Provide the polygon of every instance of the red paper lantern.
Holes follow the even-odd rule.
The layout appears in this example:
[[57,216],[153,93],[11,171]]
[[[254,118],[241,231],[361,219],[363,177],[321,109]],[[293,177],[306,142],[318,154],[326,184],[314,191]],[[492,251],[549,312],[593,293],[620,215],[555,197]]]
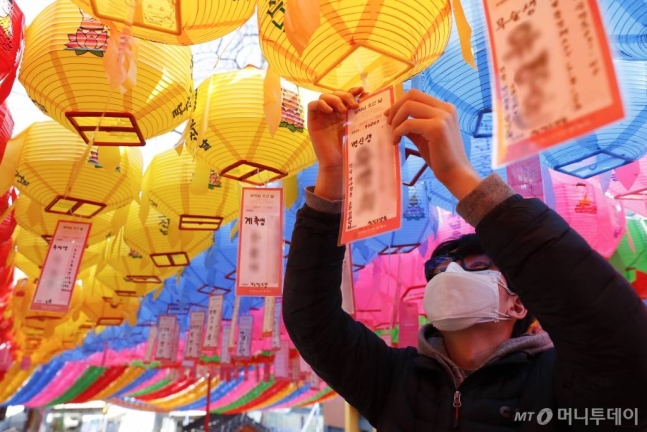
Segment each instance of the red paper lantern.
[[15,1],[3,0],[0,3],[0,102],[4,101],[11,91],[21,57],[25,23],[24,15]]
[[11,115],[6,103],[0,103],[0,163],[2,162],[4,155],[7,143],[10,139],[12,135],[14,126],[14,122]]

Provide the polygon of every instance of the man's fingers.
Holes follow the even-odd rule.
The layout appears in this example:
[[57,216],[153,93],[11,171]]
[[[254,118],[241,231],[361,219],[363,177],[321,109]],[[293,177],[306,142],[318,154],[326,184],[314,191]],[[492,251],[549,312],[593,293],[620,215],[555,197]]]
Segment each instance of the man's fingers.
[[390,124],[395,129],[409,118],[420,119],[432,119],[436,118],[441,119],[445,118],[448,114],[444,111],[417,101],[406,101],[398,110],[393,112]]
[[311,113],[317,112],[321,112],[329,114],[335,111],[334,110],[327,102],[321,99],[320,99],[309,103],[308,107],[308,111]]
[[433,135],[433,128],[440,128],[440,120],[431,119],[417,119],[408,119],[401,123],[398,127],[393,130],[393,136],[394,144],[398,144],[403,136],[413,135],[417,135],[423,138],[428,142],[430,141],[430,135]]
[[338,96],[334,94],[324,94],[320,96],[320,100],[324,101],[331,107],[338,112],[342,113],[346,113],[348,110],[343,100]]
[[332,93],[339,98],[340,98],[347,108],[352,109],[358,108],[359,104],[357,102],[356,98],[352,93],[348,92],[345,92],[337,91]]
[[455,108],[451,105],[417,90],[410,90],[401,98],[388,110],[384,113],[388,118],[388,122],[391,123],[396,112],[397,113],[402,106],[409,101],[418,102],[434,108],[442,110],[450,114],[455,113]]

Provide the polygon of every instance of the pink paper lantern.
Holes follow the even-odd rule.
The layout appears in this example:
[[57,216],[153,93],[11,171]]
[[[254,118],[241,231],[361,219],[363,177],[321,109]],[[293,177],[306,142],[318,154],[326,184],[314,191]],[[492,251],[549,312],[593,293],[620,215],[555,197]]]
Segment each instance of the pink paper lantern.
[[556,210],[589,244],[595,250],[608,259],[613,254],[626,230],[626,223],[624,209],[618,201],[605,195],[600,186],[599,180],[593,179],[585,180],[549,170],[555,198]]

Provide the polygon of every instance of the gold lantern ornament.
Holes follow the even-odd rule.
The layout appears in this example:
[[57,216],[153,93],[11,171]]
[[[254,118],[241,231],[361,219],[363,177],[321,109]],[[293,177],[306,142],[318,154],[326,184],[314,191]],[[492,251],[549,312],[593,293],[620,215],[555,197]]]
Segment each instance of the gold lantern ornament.
[[101,20],[111,27],[118,28],[121,32],[131,22],[130,33],[138,38],[175,45],[192,45],[217,39],[240,27],[252,17],[257,1],[245,0],[80,0],[72,0],[83,10]]
[[141,209],[139,205],[133,202],[130,206],[128,219],[123,232],[125,242],[135,251],[150,258],[155,266],[159,268],[174,269],[175,273],[190,264],[191,259],[210,247],[213,243],[213,233],[209,231],[185,231],[179,230],[178,226],[173,224],[168,217],[149,207]]
[[[131,67],[127,70],[136,70],[136,77],[127,88],[120,88],[116,85],[111,86],[113,75],[106,73],[115,69],[115,61],[104,61],[104,57],[111,59],[109,30],[104,24],[83,12],[69,0],[56,0],[36,17],[26,32],[25,42],[26,46],[19,77],[28,95],[42,112],[82,137],[85,142],[100,146],[143,146],[146,139],[172,130],[188,118],[193,94],[192,55],[190,48],[160,44],[139,40],[132,41],[135,48],[129,57]],[[121,49],[116,41],[116,51]]]
[[101,164],[103,148],[94,148],[88,153],[89,148],[78,136],[52,121],[34,123],[28,128],[12,140],[12,145],[21,147],[21,153],[14,180],[15,186],[35,203],[45,208],[45,212],[61,216],[74,216],[82,218],[92,218],[104,212],[108,212],[125,206],[138,197],[141,184],[143,159],[140,149],[132,147],[119,147],[120,156],[118,164]]
[[366,91],[373,92],[390,85],[404,81],[426,69],[443,53],[450,35],[452,11],[449,0],[364,0],[342,1],[335,0],[309,1],[289,1],[259,0],[257,17],[262,51],[271,68],[284,78],[300,86],[318,91],[345,90],[362,85]]
[[[59,221],[71,219],[68,217],[45,211],[45,207],[36,202],[32,201],[26,194],[22,194],[16,202],[14,215],[18,224],[24,229],[32,233],[40,236],[48,242],[52,239]],[[89,234],[87,244],[92,245],[106,241],[111,236],[113,229],[112,220],[114,216],[114,212],[100,213],[96,216],[89,219],[81,218],[75,220],[92,224]]]
[[[177,224],[180,230],[213,231],[219,229],[221,225],[231,222],[238,216],[240,205],[240,189],[237,183],[229,179],[221,177],[213,170],[196,161],[190,153],[185,150],[179,156],[175,149],[171,149],[155,156],[152,160],[146,171],[142,188],[142,201],[148,200],[151,207],[171,219],[171,223]],[[198,172],[203,168],[205,172]]]
[[264,110],[264,84],[265,72],[251,65],[241,70],[214,74],[197,88],[197,106],[185,133],[187,146],[191,154],[202,160],[219,176],[255,185],[261,185],[295,175],[301,170],[313,164],[316,160],[305,125],[304,108],[297,88],[291,89],[285,83],[281,90],[281,120],[273,136],[269,129]]

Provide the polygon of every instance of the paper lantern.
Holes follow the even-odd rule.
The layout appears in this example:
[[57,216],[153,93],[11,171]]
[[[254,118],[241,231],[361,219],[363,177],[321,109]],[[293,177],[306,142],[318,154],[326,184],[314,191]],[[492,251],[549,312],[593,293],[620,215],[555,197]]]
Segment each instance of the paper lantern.
[[0,194],[4,193],[13,183],[13,176],[18,160],[18,156],[15,152],[15,148],[7,148],[10,139],[13,133],[14,123],[13,119],[6,103],[2,103],[0,106]]
[[[156,42],[178,45],[193,45],[217,39],[233,31],[243,25],[253,14],[257,2],[251,1],[229,0],[212,1],[208,0],[155,0],[136,3],[132,25],[130,31],[135,37]],[[103,21],[107,24],[123,31],[133,4],[130,0],[72,0],[86,12]]]
[[265,117],[263,92],[264,72],[254,67],[248,67],[239,71],[214,74],[198,87],[196,109],[188,126],[190,130],[187,145],[191,153],[206,162],[217,175],[255,185],[261,185],[292,175],[314,163],[316,159],[305,126],[304,110],[298,92],[283,87],[282,120],[273,138],[270,133]]
[[607,258],[614,253],[626,229],[626,223],[624,211],[617,201],[605,195],[597,184],[553,171],[549,171],[556,204],[556,210],[569,224],[575,230],[589,243],[591,247]]
[[17,3],[12,0],[5,0],[1,2],[0,15],[0,103],[4,101],[11,91],[21,57],[22,53],[22,46],[25,21],[24,16]]
[[240,188],[234,181],[224,178],[219,178],[213,169],[203,173],[196,173],[196,166],[201,167],[188,151],[183,151],[179,156],[175,150],[171,149],[154,157],[146,172],[142,199],[148,199],[152,207],[164,215],[170,218],[173,224],[178,224],[180,230],[200,230],[213,231],[230,222],[238,215],[240,207]]
[[602,128],[591,134],[571,141],[542,153],[542,163],[557,171],[584,179],[628,164],[644,156],[647,151],[647,97],[647,62],[639,61],[626,61],[616,60],[615,65],[623,94],[626,116],[624,120]]
[[289,41],[284,28],[285,3],[271,0],[260,0],[258,17],[261,46],[265,57],[270,65],[279,75],[300,86],[321,91],[345,89],[363,85],[366,91],[373,92],[397,82],[402,82],[425,69],[443,53],[449,37],[451,24],[451,8],[448,0],[399,0],[341,2],[330,0],[320,1],[320,24],[305,46],[301,56]]
[[626,222],[627,226],[627,232],[620,242],[616,250],[609,260],[612,265],[632,283],[636,280],[638,272],[647,273],[647,224],[643,218],[633,217],[629,217]]
[[69,129],[79,134],[87,144],[98,126],[98,131],[94,140],[94,145],[145,145],[145,139],[170,131],[187,119],[190,113],[192,91],[191,54],[190,48],[151,43],[147,41],[137,41],[136,67],[137,77],[135,86],[124,93],[110,87],[104,65],[103,57],[108,46],[108,30],[102,23],[82,12],[70,0],[58,0],[41,12],[34,20],[26,33],[26,47],[19,77],[29,96],[44,113]]
[[132,249],[151,259],[155,266],[162,268],[173,268],[177,270],[189,264],[191,259],[211,246],[213,239],[212,232],[196,231],[182,231],[171,223],[170,219],[151,208],[143,223],[139,217],[139,205],[132,203],[129,212],[128,221],[124,230],[124,240]]
[[614,198],[621,200],[625,203],[628,201],[641,201],[647,204],[647,157],[644,157],[639,160],[631,164],[627,165],[615,170],[614,174],[610,182],[608,192],[614,196]]
[[137,298],[124,298],[118,296],[109,288],[95,280],[88,291],[92,294],[87,295],[81,308],[84,314],[86,314],[90,321],[96,324],[96,326],[115,326],[123,324],[128,318],[136,315],[139,306],[139,302]]
[[600,8],[606,22],[606,29],[615,48],[614,54],[621,58],[629,60],[647,60],[647,13],[644,0],[608,0],[600,3]]
[[101,164],[102,151],[111,149],[98,149],[96,154],[91,153],[85,158],[87,147],[81,139],[55,122],[39,122],[33,124],[10,142],[9,145],[22,147],[21,157],[15,172],[15,183],[20,192],[26,194],[35,202],[45,207],[45,211],[56,215],[73,216],[88,218],[125,206],[138,196],[142,175],[142,158],[140,150],[136,148],[119,148],[121,159],[116,167],[110,168]]
[[[50,244],[40,236],[31,233],[21,228],[16,228],[14,235],[14,243],[17,251],[24,255],[28,259],[40,267],[44,264]],[[94,266],[100,262],[105,245],[103,244],[96,244],[86,248],[81,261],[80,268],[88,268]]]
[[446,50],[438,60],[418,76],[412,79],[412,87],[429,94],[439,99],[452,104],[457,108],[460,128],[467,134],[477,138],[492,137],[492,103],[487,34],[484,12],[481,2],[474,0],[462,1],[467,20],[472,28],[471,46],[476,65],[476,69],[467,64],[463,58],[460,43],[456,29],[453,30]]
[[0,163],[3,159],[4,155],[6,146],[8,142],[12,135],[14,126],[14,122],[8,107],[6,103],[4,102],[0,104]]
[[[17,201],[15,209],[16,220],[21,227],[32,233],[40,236],[44,239],[49,242],[53,236],[56,229],[57,223],[61,220],[72,220],[67,216],[58,215],[54,213],[46,212],[44,207],[32,201],[27,195],[23,194]],[[97,243],[104,242],[112,233],[113,228],[112,225],[113,212],[101,213],[94,217],[89,219],[77,219],[80,221],[92,224],[88,238],[88,245],[93,245]],[[36,217],[29,215],[36,214]]]
[[164,279],[175,274],[178,268],[170,267],[158,267],[150,257],[134,250],[123,241],[123,233],[120,232],[108,249],[107,255],[105,259],[105,264],[112,268],[126,280],[135,284],[159,284],[163,283]]
[[141,297],[161,287],[163,282],[154,283],[150,282],[137,282],[132,276],[128,277],[115,270],[112,266],[105,266],[96,276],[97,280],[107,287],[111,289],[114,293],[120,297]]

